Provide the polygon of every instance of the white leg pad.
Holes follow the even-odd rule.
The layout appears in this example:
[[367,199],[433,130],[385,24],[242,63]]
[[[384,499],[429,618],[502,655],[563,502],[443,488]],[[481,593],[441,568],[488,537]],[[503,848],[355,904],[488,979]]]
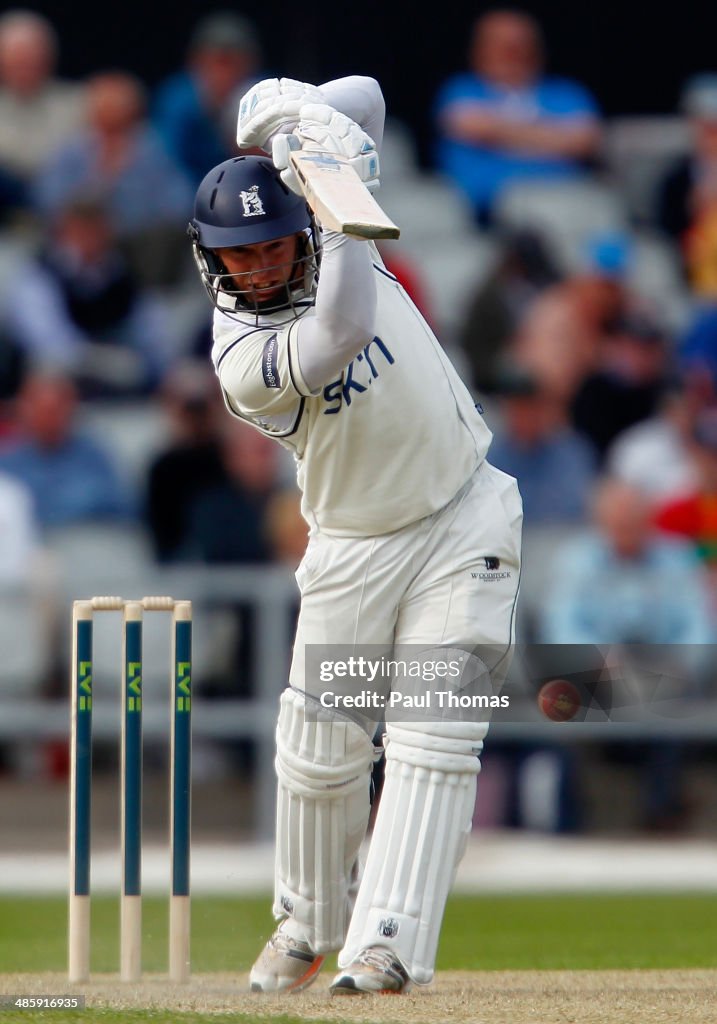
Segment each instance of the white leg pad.
[[339,967],[347,967],[362,949],[375,946],[391,948],[414,982],[425,985],[432,980],[438,941],[446,900],[471,829],[483,739],[489,726],[484,722],[419,723],[387,724],[385,779],[365,868],[345,944],[338,957]]
[[274,915],[277,919],[289,917],[296,921],[315,954],[340,949],[345,937],[351,905],[353,877],[359,849],[366,832],[370,808],[369,787],[375,747],[363,729],[346,717],[305,698],[299,690],[287,689],[282,696],[277,732],[276,768],[278,777]]

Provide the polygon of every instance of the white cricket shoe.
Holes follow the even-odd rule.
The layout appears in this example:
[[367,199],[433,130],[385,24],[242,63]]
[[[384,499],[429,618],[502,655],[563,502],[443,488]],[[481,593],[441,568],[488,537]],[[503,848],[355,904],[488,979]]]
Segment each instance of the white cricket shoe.
[[268,941],[252,968],[249,977],[251,990],[257,992],[297,992],[306,988],[315,980],[324,961],[325,956],[314,954],[307,942],[294,938],[283,931],[281,924]]
[[403,966],[389,949],[378,947],[369,947],[359,953],[349,966],[339,972],[330,985],[330,994],[335,995],[354,995],[364,993],[398,993],[408,991],[410,984],[408,976]]

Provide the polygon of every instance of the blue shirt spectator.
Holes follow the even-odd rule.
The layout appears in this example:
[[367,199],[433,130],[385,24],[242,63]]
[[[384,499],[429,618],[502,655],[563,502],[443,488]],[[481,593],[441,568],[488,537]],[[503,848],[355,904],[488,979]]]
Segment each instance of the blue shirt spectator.
[[644,494],[629,484],[613,478],[603,478],[595,493],[592,510],[593,528],[559,548],[560,571],[545,592],[540,612],[539,640],[544,643],[577,645],[662,644],[680,645],[678,656],[688,671],[709,669],[715,633],[712,601],[706,573],[690,543],[657,531],[652,524],[652,506]]
[[676,353],[676,359],[678,368],[686,379],[702,386],[713,399],[717,394],[717,302],[696,302],[693,307],[692,316],[683,335],[679,341]]
[[50,216],[79,196],[100,198],[106,203],[115,228],[120,235],[127,236],[155,225],[170,224],[183,225],[191,213],[192,190],[189,182],[165,149],[158,136],[143,118],[144,98],[140,84],[130,76],[120,73],[96,75],[88,84],[88,125],[58,149],[39,172],[34,185],[35,202],[42,213]]
[[559,579],[545,607],[541,639],[545,642],[577,644],[641,643],[708,644],[714,640],[709,611],[708,593],[697,557],[688,543],[662,537],[651,539],[638,558],[630,560],[621,558],[607,540],[596,533],[589,533],[582,537],[573,539],[560,549],[560,570]]
[[557,179],[576,176],[596,154],[600,137],[597,105],[588,91],[576,81],[542,76],[543,56],[539,28],[530,16],[508,11],[496,11],[480,17],[475,23],[470,53],[470,71],[450,77],[436,95],[434,114],[438,134],[434,158],[437,168],[453,180],[469,196],[479,220],[488,222],[503,187],[514,180]]
[[239,97],[255,80],[261,57],[259,44],[253,26],[244,18],[229,12],[220,12],[208,16],[199,22],[190,40],[187,67],[161,84],[156,95],[154,107],[154,122],[169,152],[196,187],[210,168],[237,154],[236,121]]
[[68,378],[42,373],[33,373],[26,378],[18,398],[18,436],[4,444],[0,452],[0,471],[24,484],[33,497],[36,518],[40,527],[46,529],[79,522],[126,519],[135,513],[123,481],[110,456],[99,443],[79,432],[75,426],[76,394],[74,386]]
[[596,457],[591,445],[564,422],[562,414],[551,397],[539,387],[531,377],[515,374],[513,378],[502,377],[500,384],[502,425],[496,429],[489,456],[491,464],[517,478],[523,502],[525,527],[560,522],[581,522],[585,516],[587,499],[596,475]]
[[[591,699],[591,706],[639,709],[643,705],[645,714],[660,713],[660,702],[697,696],[714,676],[714,614],[705,571],[687,542],[662,535],[651,526],[651,504],[642,492],[621,481],[605,477],[593,496],[593,529],[554,550],[554,564],[559,566],[542,594],[538,614],[538,643],[547,645],[553,662],[551,675],[566,675],[561,664],[575,655],[587,665],[586,657],[599,645],[610,650],[609,672],[600,671]],[[663,737],[644,743],[639,749],[643,824],[650,829],[673,829],[685,826],[687,810],[684,789],[684,747],[678,740]]]

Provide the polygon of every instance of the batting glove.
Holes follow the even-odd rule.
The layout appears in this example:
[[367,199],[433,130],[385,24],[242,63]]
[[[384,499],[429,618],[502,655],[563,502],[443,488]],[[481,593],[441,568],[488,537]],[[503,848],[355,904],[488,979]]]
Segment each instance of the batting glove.
[[240,148],[258,147],[268,150],[273,137],[277,132],[288,133],[295,129],[300,118],[300,108],[307,103],[323,103],[324,99],[320,89],[310,84],[287,78],[263,80],[251,87],[241,98],[238,115],[237,134],[237,143]]
[[300,186],[289,160],[289,151],[298,149],[319,150],[343,157],[354,169],[369,190],[374,192],[379,186],[379,157],[374,142],[355,121],[325,104],[310,103],[301,106],[299,124],[293,133],[276,135],[272,144],[272,159],[286,185],[297,194],[302,194]]

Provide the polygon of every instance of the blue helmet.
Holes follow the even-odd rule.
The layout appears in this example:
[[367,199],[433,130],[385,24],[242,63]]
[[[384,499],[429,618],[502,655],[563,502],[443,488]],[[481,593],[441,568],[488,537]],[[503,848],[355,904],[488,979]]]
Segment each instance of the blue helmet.
[[[195,197],[194,216],[188,225],[195,261],[212,303],[230,316],[249,311],[254,317],[289,309],[293,316],[298,315],[298,302],[304,307],[313,298],[318,278],[319,248],[318,233],[313,216],[304,199],[288,189],[269,157],[246,155],[229,159],[214,167],[200,183]],[[292,235],[297,236],[297,251],[289,273],[285,294],[266,303],[257,303],[249,286],[239,279],[251,275],[229,274],[216,250],[267,242]]]

